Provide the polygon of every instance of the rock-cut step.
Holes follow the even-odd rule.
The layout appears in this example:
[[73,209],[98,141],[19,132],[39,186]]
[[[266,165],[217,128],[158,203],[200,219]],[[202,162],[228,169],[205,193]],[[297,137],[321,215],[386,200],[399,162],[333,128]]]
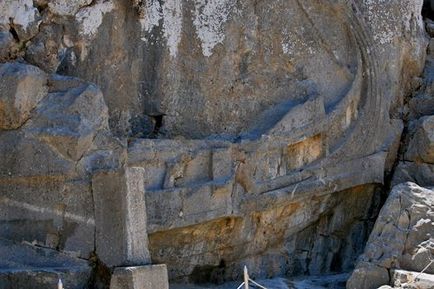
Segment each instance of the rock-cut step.
[[88,284],[91,276],[91,268],[86,260],[74,258],[54,250],[23,244],[18,244],[4,239],[0,239],[0,256],[3,256],[0,260],[0,289],[57,289],[58,279],[61,278],[65,288],[72,289],[83,289],[88,288]]

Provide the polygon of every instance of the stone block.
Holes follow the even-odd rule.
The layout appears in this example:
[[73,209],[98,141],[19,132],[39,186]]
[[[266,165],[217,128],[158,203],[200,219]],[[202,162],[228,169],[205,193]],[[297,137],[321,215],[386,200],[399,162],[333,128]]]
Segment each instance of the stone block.
[[[421,117],[425,115],[430,115],[434,114],[434,99],[431,95],[433,90],[432,86],[426,89],[428,90],[426,94],[417,95],[416,97],[410,99],[409,103],[410,117],[414,119]],[[432,49],[434,49],[434,42],[432,45]]]
[[150,263],[150,257],[148,249],[147,222],[143,178],[144,170],[141,168],[128,168],[113,172],[100,172],[95,174],[92,180],[92,184],[95,206],[96,240],[96,251],[102,262],[108,266],[140,265]]
[[57,77],[55,81],[50,81],[51,91],[58,87],[61,91],[50,92],[37,109],[34,117],[26,128],[28,132],[32,133],[40,139],[54,147],[63,157],[78,161],[91,147],[97,132],[108,128],[108,111],[101,91],[94,84],[80,83],[72,78],[63,78]]
[[427,116],[421,118],[418,122],[415,135],[410,141],[408,149],[405,155],[405,159],[411,161],[420,161],[428,163],[434,163],[434,116]]
[[47,77],[45,73],[37,67],[18,63],[5,63],[0,65],[0,129],[16,129],[22,125],[30,117],[30,113],[47,93],[48,89],[47,85]]
[[363,263],[363,265],[355,269],[347,283],[346,288],[349,289],[376,289],[381,286],[389,284],[389,276],[388,272],[386,268],[380,267],[370,263]]
[[31,137],[27,136],[18,129],[2,132],[0,139],[0,237],[13,240],[35,242],[40,245],[74,252],[86,259],[94,249],[94,216],[92,195],[90,185],[90,180],[77,173],[75,163],[62,157],[47,144]]
[[233,173],[233,163],[231,155],[231,150],[228,148],[219,148],[212,151],[212,174],[213,180],[225,179],[230,177]]
[[166,265],[146,265],[148,266],[126,267],[119,267],[114,270],[111,280],[110,285],[110,289],[168,289],[169,287],[167,270]]
[[[377,288],[381,285],[389,284],[389,278],[388,271],[398,268],[417,272],[434,273],[434,268],[430,262],[434,245],[431,239],[434,223],[433,205],[432,190],[420,187],[412,183],[404,183],[394,187],[381,211],[370,236],[363,255],[359,259],[359,261],[347,284],[347,289],[368,288]],[[400,276],[401,284],[411,279]],[[414,287],[418,288],[434,288],[432,287]]]
[[398,185],[398,184],[406,182],[413,182],[425,187],[430,186],[434,186],[434,165],[432,164],[412,162],[404,162],[399,163],[397,167],[393,176],[392,182],[392,186]]
[[312,137],[300,142],[293,144],[288,145],[286,153],[287,158],[288,170],[295,169],[299,168],[316,160],[323,156],[325,154],[324,150],[323,141],[321,135],[316,135]]
[[0,30],[6,31],[9,30],[10,23],[13,23],[12,30],[15,35],[15,38],[20,41],[24,41],[28,40],[33,37],[38,33],[38,29],[41,22],[41,16],[37,8],[33,4],[33,0],[15,0],[13,1],[0,1]]
[[434,288],[434,275],[424,273],[416,272],[401,270],[392,270],[392,284],[397,288],[409,288],[426,289],[430,289]]
[[25,289],[29,288],[34,289],[57,288],[59,278],[63,281],[64,288],[73,289],[87,289],[91,278],[92,270],[87,261],[82,259],[72,257],[66,254],[53,250],[28,244],[14,243],[0,238],[0,289]]
[[302,104],[295,106],[289,110],[289,112],[285,115],[282,118],[267,134],[274,135],[283,135],[288,134],[292,131],[296,129],[301,129],[313,124],[313,123],[318,122],[325,116],[324,99],[320,97],[310,97],[312,98]]
[[0,60],[2,61],[6,61],[11,58],[11,57],[15,51],[16,47],[16,44],[11,33],[8,31],[0,31]]

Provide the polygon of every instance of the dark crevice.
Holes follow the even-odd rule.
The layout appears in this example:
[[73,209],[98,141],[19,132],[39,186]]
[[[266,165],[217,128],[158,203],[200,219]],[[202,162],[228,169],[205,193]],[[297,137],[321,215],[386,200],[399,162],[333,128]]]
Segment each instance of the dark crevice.
[[33,1],[33,6],[36,7],[39,13],[42,14],[42,13],[48,6],[48,1],[47,3],[38,1]]
[[152,119],[154,123],[154,126],[153,130],[149,136],[149,138],[158,138],[158,137],[161,133],[164,123],[163,122],[164,114],[159,114],[157,115],[152,115],[150,116]]
[[[92,269],[91,276],[89,282],[89,288],[96,289],[109,289],[111,276],[112,272],[109,267],[106,266],[98,257],[97,252],[96,254],[97,248],[97,235],[96,224],[93,228],[93,250],[89,257],[89,262]],[[89,187],[92,202],[93,214],[95,218],[96,209],[95,204],[95,197],[91,181]]]
[[195,266],[193,272],[190,276],[190,282],[197,284],[203,284],[207,283],[218,284],[223,284],[225,280],[226,260],[221,259],[217,266],[211,265]]
[[422,16],[429,19],[434,20],[434,0],[424,0],[422,11]]
[[155,121],[154,133],[158,133],[163,125],[163,115],[158,115],[153,117]]
[[9,31],[12,35],[14,39],[16,42],[20,42],[20,39],[16,30],[15,29],[13,22],[12,18],[11,20],[10,18],[10,25],[9,25],[10,27]]
[[92,269],[92,273],[89,281],[88,288],[97,289],[109,289],[110,287],[110,283],[112,272],[113,271],[102,262],[101,261],[96,254],[97,253],[93,253],[90,259],[90,261]]
[[389,284],[392,285],[394,284],[391,284],[393,278],[392,273],[390,268],[386,268],[387,270],[387,271],[389,278]]
[[97,2],[96,0],[92,0],[89,4],[87,4],[80,6],[79,10],[80,9],[81,9],[94,6],[98,3]]
[[[409,127],[411,119],[410,118],[410,112],[408,111],[402,115],[401,119],[403,123],[403,128],[400,139],[399,146],[392,168],[389,173],[386,173],[384,179],[384,188],[386,192],[390,192],[392,188],[393,177],[398,166],[400,162],[407,161],[404,159],[404,155],[408,146],[409,136],[411,132]],[[409,107],[409,100],[422,91],[424,88],[424,86],[419,86],[414,88],[414,90],[405,95],[403,101],[403,107]],[[424,1],[424,5],[424,9],[429,9],[425,7],[429,1]],[[423,9],[422,14],[425,17]],[[423,71],[421,77],[424,77]],[[432,0],[433,4],[434,6],[434,0]],[[387,198],[387,194],[385,197]]]

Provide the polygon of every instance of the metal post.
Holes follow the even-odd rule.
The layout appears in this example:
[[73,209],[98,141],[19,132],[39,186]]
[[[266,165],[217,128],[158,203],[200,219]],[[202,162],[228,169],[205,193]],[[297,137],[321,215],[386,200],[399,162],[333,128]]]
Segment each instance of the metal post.
[[249,281],[249,277],[247,268],[248,267],[244,266],[244,285],[245,289],[249,289],[249,284],[248,286]]

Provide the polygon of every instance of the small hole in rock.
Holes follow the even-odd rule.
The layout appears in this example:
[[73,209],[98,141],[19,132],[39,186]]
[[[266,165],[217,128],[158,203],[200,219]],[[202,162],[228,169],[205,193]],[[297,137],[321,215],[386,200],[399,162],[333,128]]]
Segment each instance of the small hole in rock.
[[150,117],[153,119],[154,123],[154,128],[152,132],[149,137],[152,138],[156,138],[161,132],[161,130],[163,126],[163,120],[164,114],[159,114],[161,115],[151,115]]
[[14,24],[10,24],[10,28],[9,31],[12,35],[15,40],[15,41],[20,42],[20,40],[18,34],[15,29],[13,25]]

